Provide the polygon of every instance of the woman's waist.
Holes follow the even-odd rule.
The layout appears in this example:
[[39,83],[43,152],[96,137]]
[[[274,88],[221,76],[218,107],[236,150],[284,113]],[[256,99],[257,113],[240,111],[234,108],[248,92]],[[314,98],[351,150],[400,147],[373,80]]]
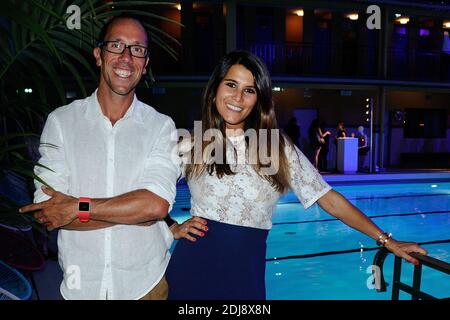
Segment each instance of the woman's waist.
[[191,212],[192,216],[198,216],[216,222],[238,227],[248,228],[262,230],[270,230],[272,226],[272,213],[268,212],[260,212],[254,211],[249,213],[245,212],[233,213],[229,211],[217,211],[209,209],[204,209],[196,207],[192,207]]
[[221,241],[225,240],[230,243],[235,242],[242,244],[244,240],[246,242],[251,242],[266,241],[269,230],[242,225],[235,224],[227,222],[219,221],[202,216],[199,216],[207,221],[208,230],[205,234],[205,240],[207,239],[211,240],[215,239],[219,239]]

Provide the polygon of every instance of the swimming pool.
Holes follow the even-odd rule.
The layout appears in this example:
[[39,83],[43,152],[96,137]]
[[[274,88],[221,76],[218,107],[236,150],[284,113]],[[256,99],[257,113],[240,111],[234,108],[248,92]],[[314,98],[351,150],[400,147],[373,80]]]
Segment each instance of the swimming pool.
[[[267,241],[267,256],[266,275],[267,299],[391,299],[392,285],[388,286],[387,292],[380,293],[370,287],[370,269],[376,250],[369,250],[376,247],[373,240],[347,226],[326,213],[317,204],[305,211],[292,192],[281,197],[274,214],[273,225]],[[422,243],[432,257],[449,262],[450,258],[450,182],[422,182],[420,183],[376,183],[365,185],[337,185],[333,187],[369,216],[381,229],[391,232],[395,238],[402,240],[412,240]],[[422,290],[439,298],[450,297],[450,277],[424,266],[422,273]],[[190,197],[187,187],[181,183],[178,187],[176,202],[171,215],[180,222],[189,217]],[[384,265],[384,275],[387,283],[392,284],[393,255],[389,255]],[[403,262],[401,282],[412,284],[413,266]],[[410,296],[401,292],[400,299],[410,299]]]

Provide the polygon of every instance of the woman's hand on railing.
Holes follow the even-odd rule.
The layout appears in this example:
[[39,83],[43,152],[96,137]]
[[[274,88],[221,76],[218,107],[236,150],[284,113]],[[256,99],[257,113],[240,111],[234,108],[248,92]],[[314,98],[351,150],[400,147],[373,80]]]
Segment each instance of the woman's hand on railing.
[[193,217],[180,224],[174,223],[170,228],[173,234],[175,240],[178,240],[182,238],[187,238],[185,239],[195,242],[197,239],[191,235],[193,234],[202,237],[205,235],[204,232],[208,231],[208,227],[206,226],[207,222],[206,220],[199,217]]
[[419,253],[424,255],[428,254],[427,250],[421,247],[415,242],[405,242],[396,240],[391,238],[386,242],[385,247],[395,255],[404,259],[408,262],[416,265],[420,262],[408,253]]

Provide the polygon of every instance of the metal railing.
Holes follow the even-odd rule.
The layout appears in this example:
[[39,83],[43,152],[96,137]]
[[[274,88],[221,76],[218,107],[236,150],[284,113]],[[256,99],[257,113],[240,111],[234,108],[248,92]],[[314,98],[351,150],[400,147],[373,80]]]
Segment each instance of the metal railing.
[[448,81],[450,78],[450,74],[449,69],[450,65],[449,52],[437,50],[422,50],[410,48],[395,48],[393,47],[388,49],[388,77],[393,79],[414,80],[441,81]]
[[[392,290],[392,300],[399,300],[400,289],[401,290],[411,295],[411,300],[417,300],[421,299],[426,300],[433,300],[437,298],[425,292],[421,291],[422,270],[422,266],[426,266],[430,268],[444,273],[450,276],[450,264],[446,262],[428,256],[415,253],[409,254],[420,262],[414,267],[413,280],[412,286],[401,282],[401,274],[402,258],[396,256],[394,263],[393,283]],[[373,272],[379,272],[378,277],[379,285],[376,290],[379,292],[386,292],[387,288],[387,284],[384,278],[383,271],[383,265],[386,258],[390,252],[386,249],[382,247],[376,254],[374,258],[373,265],[377,267],[377,271]]]
[[[346,44],[339,45],[298,42],[250,42],[239,45],[260,57],[266,64],[271,72],[276,75],[317,76],[323,76],[369,78],[378,78],[377,68],[379,56],[377,46],[366,46]],[[403,48],[387,47],[388,79],[415,81],[450,81],[450,52],[435,50],[422,50],[410,48]]]
[[245,44],[245,48],[261,58],[266,64],[269,70],[274,74],[299,75],[322,75],[345,76],[376,77],[376,67],[377,51],[375,47],[367,46],[352,46],[340,45],[342,46],[307,43],[293,42],[281,42],[259,43],[252,42]]

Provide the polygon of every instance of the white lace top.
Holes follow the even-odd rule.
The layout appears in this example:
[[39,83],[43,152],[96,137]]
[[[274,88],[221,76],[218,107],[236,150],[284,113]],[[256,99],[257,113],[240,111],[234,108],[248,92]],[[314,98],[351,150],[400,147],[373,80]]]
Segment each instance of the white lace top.
[[[231,175],[225,175],[219,179],[214,172],[211,176],[207,173],[188,181],[191,197],[191,214],[224,223],[270,230],[272,226],[272,216],[280,195],[269,182],[257,174],[251,165],[241,164],[245,155],[246,145],[244,141],[244,136],[228,137],[236,149],[236,154],[232,147],[227,148],[227,161],[232,162],[231,169],[237,174]],[[291,180],[290,186],[305,208],[309,207],[331,189],[318,172],[299,149],[295,147],[287,146],[286,151],[289,162],[289,169]],[[183,142],[179,153],[185,153],[189,148],[189,144]],[[185,173],[184,166],[186,159],[182,157],[183,169],[183,178]]]

